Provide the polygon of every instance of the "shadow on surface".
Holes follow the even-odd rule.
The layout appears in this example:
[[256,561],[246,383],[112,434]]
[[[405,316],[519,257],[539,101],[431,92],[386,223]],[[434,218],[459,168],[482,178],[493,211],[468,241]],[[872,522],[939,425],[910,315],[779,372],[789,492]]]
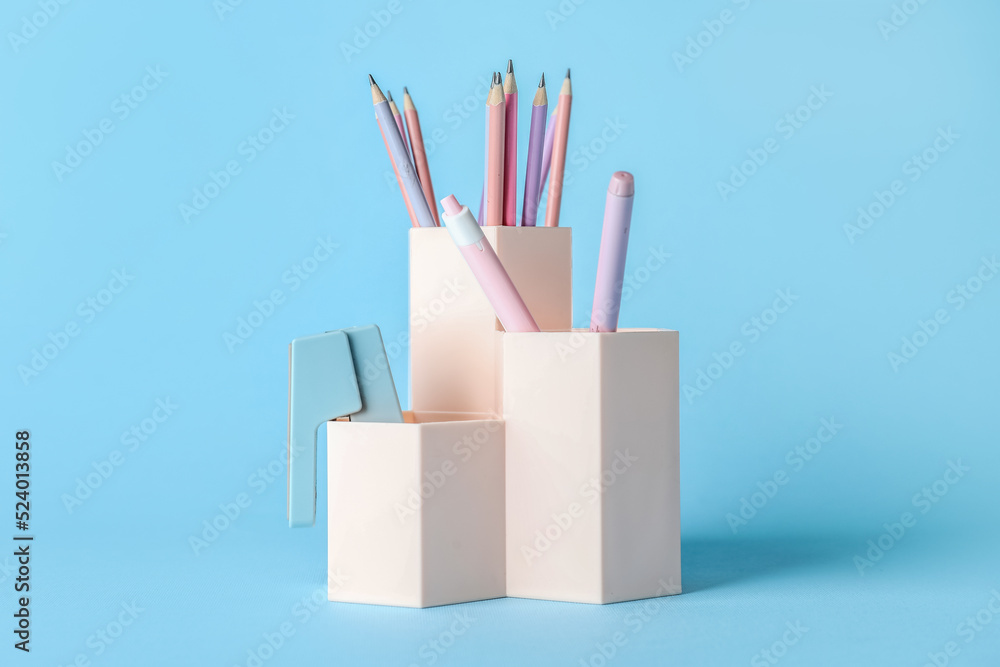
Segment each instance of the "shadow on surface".
[[847,538],[823,538],[795,535],[753,539],[733,538],[692,538],[682,539],[682,584],[684,593],[693,593],[732,583],[767,577],[779,573],[785,576],[790,570],[811,568],[837,560],[849,559],[852,548],[857,549],[857,543]]

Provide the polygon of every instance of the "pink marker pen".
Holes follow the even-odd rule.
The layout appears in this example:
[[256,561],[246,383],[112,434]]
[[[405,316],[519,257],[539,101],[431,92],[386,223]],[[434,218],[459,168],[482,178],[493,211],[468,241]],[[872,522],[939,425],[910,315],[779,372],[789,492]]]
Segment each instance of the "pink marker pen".
[[614,173],[609,184],[599,254],[595,292],[590,328],[591,332],[616,332],[618,323],[634,193],[634,179],[631,173],[620,171]]
[[442,219],[494,310],[506,332],[539,332],[538,327],[517,290],[476,220],[467,207],[460,204],[453,194],[440,201],[445,211]]

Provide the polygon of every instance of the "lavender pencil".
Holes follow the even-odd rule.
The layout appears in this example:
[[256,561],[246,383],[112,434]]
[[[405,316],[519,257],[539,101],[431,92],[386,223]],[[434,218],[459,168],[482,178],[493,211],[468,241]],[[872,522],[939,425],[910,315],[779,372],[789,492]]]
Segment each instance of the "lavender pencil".
[[551,158],[554,141],[554,137],[556,124],[557,110],[552,112],[549,118],[545,133],[544,146],[542,155],[541,172],[538,195],[539,202],[542,195],[543,188],[551,167]]
[[535,226],[536,222],[541,184],[542,156],[544,149],[548,103],[543,73],[540,80],[532,105],[529,139],[522,210],[522,226]]

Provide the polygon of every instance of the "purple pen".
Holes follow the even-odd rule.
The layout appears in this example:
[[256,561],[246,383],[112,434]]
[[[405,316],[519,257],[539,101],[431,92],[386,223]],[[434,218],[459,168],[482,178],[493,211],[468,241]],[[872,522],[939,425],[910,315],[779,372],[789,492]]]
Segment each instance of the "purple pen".
[[620,308],[630,224],[634,194],[634,179],[631,173],[620,171],[613,174],[608,188],[597,272],[594,300],[590,328],[591,332],[616,332]]
[[[532,108],[522,210],[522,226],[535,226],[539,201],[539,195],[541,187],[541,175],[544,139],[548,105],[543,73],[533,101]],[[551,160],[551,146],[549,150]]]

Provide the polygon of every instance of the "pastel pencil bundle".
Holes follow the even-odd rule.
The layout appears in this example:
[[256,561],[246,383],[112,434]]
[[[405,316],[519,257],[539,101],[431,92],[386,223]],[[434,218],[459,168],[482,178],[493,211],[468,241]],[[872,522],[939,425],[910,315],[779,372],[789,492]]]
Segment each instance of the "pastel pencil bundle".
[[402,134],[399,130],[387,99],[371,75],[369,76],[373,104],[377,120],[381,130],[402,191],[407,202],[411,220],[414,226],[427,227],[436,226],[434,217],[431,213],[413,166],[410,160]]
[[543,73],[540,80],[532,105],[532,110],[530,126],[525,178],[524,195],[522,207],[522,226],[535,226],[542,182],[542,168],[548,104]]

